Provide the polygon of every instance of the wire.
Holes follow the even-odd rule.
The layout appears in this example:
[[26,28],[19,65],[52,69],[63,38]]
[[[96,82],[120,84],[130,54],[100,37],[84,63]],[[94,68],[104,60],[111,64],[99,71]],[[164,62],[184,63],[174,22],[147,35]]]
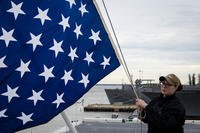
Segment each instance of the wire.
[[[114,35],[115,40],[116,40],[117,45],[120,52],[120,54],[122,58],[122,65],[130,82],[131,84],[131,86],[133,90],[136,97],[137,98],[139,98],[137,93],[134,87],[133,83],[132,78],[127,65],[123,54],[121,48],[119,44],[118,37],[117,39],[116,33],[114,29],[114,26],[113,25],[110,17],[106,6],[104,0],[102,0],[103,5],[106,12],[106,14],[108,18],[109,22],[111,26],[112,31]],[[140,125],[141,130],[139,131],[142,133],[142,122]],[[138,116],[139,118],[140,116],[140,112]],[[138,119],[137,122],[138,124]]]
[[133,82],[131,76],[131,75],[128,68],[123,54],[121,48],[119,44],[119,42],[114,29],[113,25],[111,20],[106,6],[104,0],[102,0],[103,5],[106,12],[106,14],[108,18],[109,22],[111,26],[112,31],[114,35],[115,39],[117,43],[118,49],[119,47],[120,54],[122,58],[122,65],[124,69],[131,84],[132,89],[134,90],[134,95],[135,93],[136,98],[139,98],[137,93],[134,87]]

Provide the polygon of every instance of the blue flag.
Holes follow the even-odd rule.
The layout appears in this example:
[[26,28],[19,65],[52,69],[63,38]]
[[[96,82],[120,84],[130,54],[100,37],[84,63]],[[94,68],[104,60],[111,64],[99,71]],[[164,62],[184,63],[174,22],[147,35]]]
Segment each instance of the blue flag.
[[120,65],[108,35],[105,29],[95,6],[92,0],[0,0],[0,133],[8,133],[18,131],[27,128],[45,123],[74,103],[99,81],[104,77],[115,69]]

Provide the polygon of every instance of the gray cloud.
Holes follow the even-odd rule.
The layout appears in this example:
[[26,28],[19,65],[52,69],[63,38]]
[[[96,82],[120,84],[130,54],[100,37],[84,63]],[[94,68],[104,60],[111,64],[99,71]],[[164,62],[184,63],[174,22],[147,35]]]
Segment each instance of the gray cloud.
[[[186,81],[188,73],[192,72],[196,73],[200,73],[200,31],[199,33],[200,25],[200,0],[150,0],[126,0],[122,1],[111,0],[105,1],[117,35],[119,42],[128,65],[134,73],[134,70],[143,69],[144,73],[143,74],[150,77],[158,76],[161,73],[168,73],[173,71],[179,74]],[[105,19],[107,23],[109,22]]]

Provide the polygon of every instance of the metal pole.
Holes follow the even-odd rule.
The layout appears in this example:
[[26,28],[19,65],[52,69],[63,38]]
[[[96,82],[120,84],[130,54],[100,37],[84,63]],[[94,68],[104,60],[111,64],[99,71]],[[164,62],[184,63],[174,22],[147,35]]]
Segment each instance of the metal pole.
[[65,111],[61,112],[61,114],[63,118],[65,121],[65,122],[69,128],[70,129],[70,133],[77,133],[77,130],[76,129],[72,124],[65,112],[63,112]]

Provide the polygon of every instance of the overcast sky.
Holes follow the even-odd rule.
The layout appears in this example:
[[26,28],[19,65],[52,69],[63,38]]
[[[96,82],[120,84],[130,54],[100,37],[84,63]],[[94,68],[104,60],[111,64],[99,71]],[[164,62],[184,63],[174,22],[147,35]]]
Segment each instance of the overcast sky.
[[[178,75],[183,83],[188,83],[188,73],[192,74],[195,73],[196,75],[200,73],[200,7],[200,0],[104,0],[106,5],[116,32],[122,51],[131,74],[133,75],[133,80],[134,80],[140,77],[146,79],[155,79],[157,83],[159,76],[168,74],[169,73],[174,73]],[[122,67],[120,67],[110,74],[99,83],[120,83],[124,82],[129,83],[125,74]],[[102,0],[97,0],[99,6],[106,22],[108,22],[104,13],[105,12],[102,5]],[[109,28],[109,24],[107,23],[107,24]]]

